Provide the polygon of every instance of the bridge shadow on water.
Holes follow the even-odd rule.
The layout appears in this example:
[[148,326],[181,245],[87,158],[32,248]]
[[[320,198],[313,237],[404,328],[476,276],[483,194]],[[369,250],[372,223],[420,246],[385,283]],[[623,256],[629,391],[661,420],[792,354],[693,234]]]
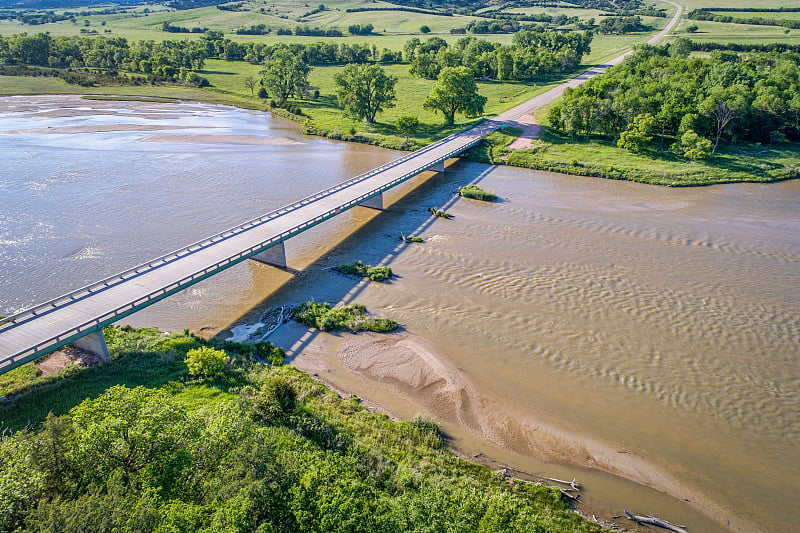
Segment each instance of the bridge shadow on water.
[[[316,237],[311,245],[317,247],[312,262],[299,269],[292,269],[292,240],[286,242],[288,270],[293,276],[265,297],[231,325],[256,323],[265,312],[282,305],[290,304],[294,305],[310,300],[345,305],[357,301],[372,281],[338,273],[331,267],[360,260],[372,266],[390,266],[407,246],[434,246],[430,242],[418,243],[403,243],[400,234],[424,236],[435,223],[459,223],[457,218],[449,221],[437,219],[427,209],[433,207],[447,211],[459,200],[458,189],[463,186],[478,183],[492,171],[493,167],[478,163],[458,160],[449,165],[444,173],[427,172],[385,195],[385,209],[371,214],[358,213],[355,218],[369,218],[355,229],[347,231],[341,241],[320,253],[326,246]],[[286,363],[290,363],[321,334],[314,328],[281,328],[269,339],[287,351]],[[254,267],[277,271],[277,267],[258,264]],[[230,330],[226,329],[217,334],[219,338],[227,338]],[[380,309],[368,309],[380,315],[384,315]],[[395,272],[395,277],[402,277],[402,272]],[[328,334],[338,335],[347,334],[333,332]]]

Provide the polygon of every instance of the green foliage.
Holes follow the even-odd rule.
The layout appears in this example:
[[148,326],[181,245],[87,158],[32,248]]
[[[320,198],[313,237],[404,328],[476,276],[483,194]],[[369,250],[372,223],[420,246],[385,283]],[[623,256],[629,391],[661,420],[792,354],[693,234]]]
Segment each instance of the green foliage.
[[434,207],[429,207],[428,210],[432,215],[438,218],[450,219],[454,218],[454,215],[452,215],[442,210],[438,209]]
[[251,387],[243,392],[243,396],[254,418],[266,422],[279,422],[294,414],[297,408],[297,392],[289,381],[279,376],[269,380],[258,390]]
[[478,94],[473,74],[467,67],[448,67],[439,72],[438,81],[423,105],[427,109],[434,109],[440,111],[444,116],[447,124],[453,124],[455,115],[458,112],[471,117],[483,113],[487,97]]
[[308,83],[308,76],[311,69],[302,59],[286,50],[281,49],[275,52],[269,60],[265,63],[265,67],[262,71],[263,83],[272,94],[279,98],[281,103],[285,102],[289,98],[300,92]]
[[[177,379],[160,388],[112,386],[94,399],[88,399],[62,417],[50,417],[43,426],[0,439],[0,528],[17,531],[91,532],[134,531],[138,532],[401,531],[502,531],[597,532],[601,528],[579,517],[561,500],[558,491],[544,487],[506,483],[486,469],[466,462],[444,448],[436,423],[426,418],[397,423],[343,398],[293,368],[257,368],[248,373],[240,393],[210,400],[213,385],[205,381],[184,385]],[[116,346],[142,346],[140,331],[116,330]],[[117,364],[133,358],[159,360],[160,352],[119,351]],[[56,386],[43,401],[50,404],[65,392]],[[167,336],[159,340],[147,333],[149,343],[162,346]],[[111,364],[84,373],[113,372]]]
[[712,153],[716,153],[720,141],[726,136],[754,142],[768,142],[770,131],[779,131],[790,139],[800,139],[800,105],[795,88],[800,75],[800,55],[792,52],[753,53],[742,55],[727,50],[713,51],[710,58],[686,57],[686,44],[674,47],[645,46],[620,64],[574,89],[567,89],[561,102],[549,110],[550,123],[559,131],[572,137],[583,134],[587,142],[594,133],[609,138],[621,138],[622,145],[634,151],[643,149],[649,135],[659,134],[661,149],[665,148],[665,138],[671,137],[676,139],[689,128],[681,120],[688,115],[697,115],[691,127],[696,133],[713,141]]
[[387,319],[368,317],[366,307],[359,304],[352,304],[340,307],[333,307],[327,303],[318,304],[314,302],[305,302],[295,309],[294,316],[297,321],[323,331],[337,330],[387,332],[394,331],[398,326],[397,322]]
[[415,132],[419,125],[419,121],[417,117],[411,116],[402,116],[397,119],[396,124],[397,129],[400,134],[405,136],[407,143],[410,136]]
[[459,195],[464,198],[468,198],[490,202],[497,202],[500,198],[493,193],[486,191],[475,185],[467,185],[459,189]]
[[219,350],[208,347],[201,347],[192,349],[187,352],[185,362],[191,375],[209,378],[221,376],[224,372],[229,361],[229,357],[224,350]]
[[653,137],[653,131],[656,125],[656,119],[649,113],[645,113],[637,116],[620,135],[617,145],[622,148],[635,152],[643,152]]
[[337,86],[337,94],[339,103],[345,110],[347,114],[360,120],[365,119],[369,124],[374,123],[376,114],[387,108],[394,107],[396,77],[386,75],[384,69],[377,65],[360,65],[350,64],[334,75],[334,81]]
[[711,141],[700,136],[689,128],[681,137],[679,143],[676,143],[676,151],[691,160],[695,160],[706,159],[711,155],[712,147]]
[[[461,65],[468,69],[475,78],[487,78],[497,80],[529,80],[536,77],[564,73],[579,65],[583,56],[589,52],[593,34],[589,33],[524,30],[515,31],[512,23],[504,27],[514,33],[513,43],[506,46],[470,36],[459,39],[452,46],[441,37],[430,37],[424,42],[415,37],[404,44],[404,58],[411,63],[410,73],[415,76],[433,79],[444,69]],[[475,21],[477,27],[489,21]],[[497,29],[502,30],[504,26],[496,22]]]
[[391,278],[393,274],[390,267],[375,267],[363,264],[360,260],[353,263],[336,266],[335,270],[339,272],[368,278],[373,281],[384,281]]
[[425,34],[430,33],[431,31],[430,27],[426,25],[422,25],[420,28],[420,33]]

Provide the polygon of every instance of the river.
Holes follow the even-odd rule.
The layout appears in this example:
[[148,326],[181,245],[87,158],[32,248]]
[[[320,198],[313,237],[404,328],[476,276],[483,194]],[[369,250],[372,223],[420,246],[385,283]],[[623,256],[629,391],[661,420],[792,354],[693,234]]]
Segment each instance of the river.
[[[289,324],[275,334],[296,365],[401,417],[423,412],[437,419],[459,452],[549,476],[577,478],[585,485],[584,509],[606,520],[626,509],[685,523],[691,531],[793,531],[800,472],[800,181],[674,189],[457,162],[442,175],[429,173],[390,196],[384,213],[358,208],[288,242],[289,271],[246,262],[125,320],[135,325],[214,332],[256,321],[264,308],[303,300],[364,302],[372,312],[401,321],[405,331],[388,337],[315,334]],[[381,149],[303,137],[294,125],[256,113],[209,105],[98,102],[69,97],[4,98],[0,104],[0,313],[10,313],[174,249],[388,161],[398,154]],[[330,266],[356,260],[390,265],[399,277],[389,284],[360,283],[331,271]],[[496,205],[454,198],[455,189],[473,181],[505,198]],[[426,207],[447,207],[454,220],[432,220]],[[401,244],[400,231],[424,236],[421,244]]]

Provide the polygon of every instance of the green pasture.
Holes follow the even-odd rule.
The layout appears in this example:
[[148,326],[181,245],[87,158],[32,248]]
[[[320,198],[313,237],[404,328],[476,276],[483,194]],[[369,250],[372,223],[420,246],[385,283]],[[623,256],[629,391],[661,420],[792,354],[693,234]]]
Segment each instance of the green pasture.
[[[800,45],[800,30],[790,30],[786,33],[787,28],[772,26],[734,24],[705,21],[698,21],[683,19],[676,28],[675,34],[683,37],[687,37],[697,42],[737,43],[742,44],[759,44],[782,43]],[[696,24],[698,31],[694,33],[687,33],[686,28]]]
[[[436,81],[412,77],[408,72],[408,64],[383,66],[387,73],[398,78],[396,89],[397,98],[395,106],[378,115],[375,125],[345,117],[338,105],[333,77],[343,66],[317,66],[312,69],[309,79],[309,84],[320,92],[319,98],[295,99],[316,127],[329,130],[387,135],[396,135],[395,122],[401,116],[407,115],[419,117],[420,125],[417,135],[412,137],[423,143],[433,140],[445,131],[442,115],[424,109],[422,105]],[[523,102],[551,87],[551,83],[541,85],[511,82],[488,82],[478,82],[479,93],[487,97],[486,115],[494,115]],[[216,89],[237,94],[244,98],[250,97],[250,91],[244,86],[244,80],[248,75],[259,79],[262,66],[239,62],[234,63],[209,59],[200,74],[208,79]],[[457,115],[456,128],[460,124],[465,124],[473,120]]]
[[[719,13],[720,15],[731,16],[737,18],[746,18],[759,17],[767,19],[786,20],[800,20],[800,12],[768,12],[729,12]],[[800,1],[797,6],[792,6],[800,8]]]

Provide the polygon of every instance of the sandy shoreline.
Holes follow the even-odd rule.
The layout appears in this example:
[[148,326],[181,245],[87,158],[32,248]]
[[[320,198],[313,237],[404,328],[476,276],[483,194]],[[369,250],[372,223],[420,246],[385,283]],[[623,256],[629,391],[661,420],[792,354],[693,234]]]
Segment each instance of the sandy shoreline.
[[[408,331],[386,334],[367,333],[334,335],[322,334],[309,335],[305,327],[289,322],[280,328],[269,340],[287,348],[288,362],[342,394],[359,396],[370,409],[385,413],[395,419],[406,419],[419,415],[434,418],[446,434],[455,438],[454,451],[464,457],[491,467],[503,462],[482,444],[488,443],[497,450],[504,450],[550,464],[604,472],[669,495],[676,499],[689,502],[702,513],[728,523],[733,530],[752,530],[749,523],[736,523],[725,510],[649,462],[632,453],[622,452],[607,444],[584,435],[574,434],[534,417],[529,413],[509,411],[502,399],[481,393],[461,372],[447,363],[421,338]],[[613,519],[593,510],[578,509],[588,516],[595,515],[611,524]],[[619,525],[631,527],[622,519]],[[294,348],[290,343],[299,338]]]

